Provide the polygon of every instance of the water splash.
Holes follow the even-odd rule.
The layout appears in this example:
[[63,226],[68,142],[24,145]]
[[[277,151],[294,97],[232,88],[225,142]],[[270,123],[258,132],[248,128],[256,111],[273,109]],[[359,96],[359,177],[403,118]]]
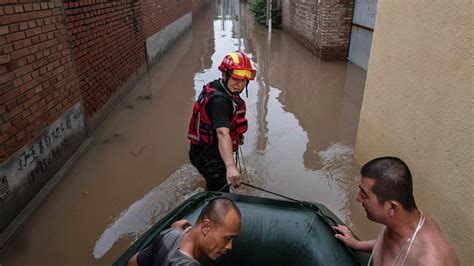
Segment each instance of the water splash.
[[349,200],[347,197],[347,192],[353,189],[354,178],[356,178],[355,174],[355,162],[353,148],[350,146],[340,143],[335,143],[328,146],[327,150],[323,150],[318,153],[321,159],[322,165],[321,169],[316,171],[318,176],[325,178],[328,182],[329,187],[335,185],[340,188],[333,191],[344,191],[339,193],[339,199],[343,205],[339,210],[341,220],[348,225],[352,226],[350,215],[350,209],[348,206]]
[[352,168],[354,163],[354,154],[353,149],[349,146],[344,144],[338,143],[334,143],[329,146],[326,150],[323,150],[318,153],[320,157],[323,167],[318,171],[323,175],[330,179],[345,179]]
[[171,175],[168,179],[148,193],[143,198],[136,201],[127,209],[118,215],[111,224],[110,223],[96,242],[93,252],[94,257],[98,259],[105,255],[117,241],[123,238],[130,237],[137,238],[147,230],[167,213],[174,208],[181,202],[187,198],[199,192],[204,191],[202,179],[197,171],[190,163],[186,163]]

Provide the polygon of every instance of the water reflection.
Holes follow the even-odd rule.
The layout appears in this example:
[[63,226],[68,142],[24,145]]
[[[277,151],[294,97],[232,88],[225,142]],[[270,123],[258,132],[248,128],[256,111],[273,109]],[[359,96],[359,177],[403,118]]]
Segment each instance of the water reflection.
[[[336,213],[344,222],[351,224],[352,210],[350,204],[355,194],[357,179],[357,166],[354,162],[352,147],[355,137],[365,77],[365,73],[354,66],[339,62],[321,62],[294,40],[281,32],[275,31],[270,40],[264,27],[254,25],[246,5],[237,1],[217,1],[212,25],[213,39],[208,41],[201,57],[200,69],[194,74],[194,99],[198,96],[203,87],[207,82],[220,77],[221,73],[217,68],[224,56],[235,50],[241,50],[247,53],[257,71],[257,77],[249,86],[249,96],[246,100],[248,109],[249,131],[246,135],[246,142],[242,150],[245,169],[243,179],[248,182],[299,199],[324,203]],[[192,192],[202,190],[203,181],[189,164],[185,164],[178,170],[179,178],[175,174],[125,211],[110,225],[99,240],[94,254],[99,257],[114,243],[110,240],[131,236],[135,237],[148,228],[160,217]],[[180,184],[184,180],[188,180],[189,189],[172,192],[173,187],[169,184]],[[264,195],[248,188],[239,188],[234,191],[242,194]],[[142,219],[134,217],[141,213]],[[160,205],[150,203],[159,201]]]
[[[354,163],[352,149],[356,132],[366,72],[346,63],[320,62],[300,44],[281,31],[273,31],[270,40],[265,27],[256,25],[245,1],[215,1],[208,10],[150,72],[107,120],[97,134],[95,143],[74,166],[75,171],[68,174],[24,227],[2,256],[0,263],[7,265],[49,265],[53,256],[56,264],[68,264],[73,259],[80,265],[111,264],[134,239],[187,196],[203,189],[204,182],[187,160],[188,144],[186,132],[193,101],[206,83],[221,76],[217,66],[226,54],[235,50],[247,52],[257,72],[256,80],[250,83],[247,101],[249,127],[242,150],[245,166],[244,180],[261,187],[301,200],[320,202],[328,206],[344,221],[354,226],[362,237],[374,236],[375,230],[367,229],[365,214],[354,200],[357,187],[357,167]],[[247,188],[240,188],[235,191],[239,193],[267,196]],[[95,218],[84,220],[83,213]]]
[[268,187],[277,191],[300,199],[320,202],[324,203],[346,222],[350,223],[352,212],[350,204],[355,196],[358,168],[353,158],[352,147],[354,143],[365,81],[365,72],[352,65],[342,62],[322,62],[288,35],[279,31],[274,31],[270,39],[264,27],[253,25],[250,14],[243,14],[241,21],[253,41],[252,52],[257,65],[257,94],[249,98],[249,106],[256,107],[249,110],[252,130],[247,134],[247,142],[244,148],[248,160],[260,173],[260,178],[267,180]]
[[[118,240],[126,238],[136,238],[144,232],[168,212],[185,199],[193,194],[204,190],[204,181],[190,163],[185,163],[164,182],[155,188],[116,217],[113,222],[109,225],[96,242],[93,253],[96,258],[100,258],[109,251]],[[221,76],[218,66],[226,54],[235,50],[244,50],[252,61],[252,52],[247,50],[244,44],[248,42],[239,37],[239,23],[235,20],[240,16],[234,15],[243,7],[236,1],[225,1],[216,8],[217,12],[213,22],[213,36],[212,41],[207,41],[203,54],[200,58],[200,69],[194,74],[194,98],[196,99],[205,84]],[[255,169],[249,165],[245,167],[246,180],[256,185],[264,187],[264,179],[258,178]],[[237,191],[244,194],[263,195],[259,192],[247,188],[242,188]],[[177,65],[165,71],[170,71],[181,68]],[[259,87],[250,84],[249,90],[254,90]],[[161,81],[155,80],[150,82],[150,86]],[[186,35],[184,41],[190,37]],[[190,113],[191,108],[187,109]]]

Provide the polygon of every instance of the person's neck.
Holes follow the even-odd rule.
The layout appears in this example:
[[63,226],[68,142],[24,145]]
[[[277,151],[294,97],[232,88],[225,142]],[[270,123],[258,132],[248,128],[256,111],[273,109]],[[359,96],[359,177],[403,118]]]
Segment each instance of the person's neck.
[[182,253],[193,258],[198,261],[202,257],[203,253],[199,246],[199,238],[197,232],[197,228],[193,228],[187,232],[184,232],[180,242],[179,249]]
[[386,225],[387,227],[387,237],[397,242],[400,242],[404,241],[413,234],[421,218],[421,212],[417,209],[413,210],[409,212],[401,211],[395,219],[391,219],[391,223]]

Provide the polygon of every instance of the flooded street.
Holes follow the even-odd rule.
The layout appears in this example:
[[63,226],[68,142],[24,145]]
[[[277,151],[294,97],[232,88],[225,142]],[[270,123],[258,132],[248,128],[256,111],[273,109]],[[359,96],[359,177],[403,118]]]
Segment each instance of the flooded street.
[[[355,200],[358,189],[358,166],[352,158],[366,74],[362,69],[344,62],[320,62],[314,55],[286,33],[274,29],[270,37],[265,27],[255,25],[247,5],[239,1],[210,4],[209,9],[143,79],[108,118],[94,136],[92,144],[17,234],[10,244],[0,256],[0,265],[110,265],[134,239],[185,198],[204,189],[204,181],[188,161],[188,149],[187,128],[194,100],[204,84],[221,76],[217,66],[227,53],[240,49],[248,54],[257,70],[257,78],[249,84],[247,103],[249,127],[242,150],[246,171],[243,180],[266,189],[297,199],[323,203],[354,229],[360,238],[375,237],[377,226],[366,219],[364,210]],[[243,188],[234,192],[256,194],[251,190]]]

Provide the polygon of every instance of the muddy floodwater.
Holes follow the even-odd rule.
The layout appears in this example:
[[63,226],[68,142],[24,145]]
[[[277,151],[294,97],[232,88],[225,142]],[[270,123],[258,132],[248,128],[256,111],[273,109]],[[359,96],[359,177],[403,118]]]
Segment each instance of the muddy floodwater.
[[[286,33],[275,29],[269,35],[265,27],[254,24],[252,15],[243,0],[211,3],[209,8],[192,27],[141,81],[108,118],[92,137],[93,141],[64,178],[17,234],[0,256],[0,265],[110,265],[135,239],[168,211],[194,193],[204,190],[204,181],[188,161],[187,127],[194,101],[204,84],[220,76],[217,67],[225,54],[238,49],[246,52],[257,69],[257,78],[249,84],[247,101],[249,128],[242,150],[246,170],[242,180],[296,199],[323,203],[328,207],[363,238],[374,237],[378,225],[367,221],[364,210],[356,201],[359,165],[355,163],[353,152],[366,74],[362,69],[345,62],[321,62],[314,55]],[[234,192],[269,196],[242,187]]]

